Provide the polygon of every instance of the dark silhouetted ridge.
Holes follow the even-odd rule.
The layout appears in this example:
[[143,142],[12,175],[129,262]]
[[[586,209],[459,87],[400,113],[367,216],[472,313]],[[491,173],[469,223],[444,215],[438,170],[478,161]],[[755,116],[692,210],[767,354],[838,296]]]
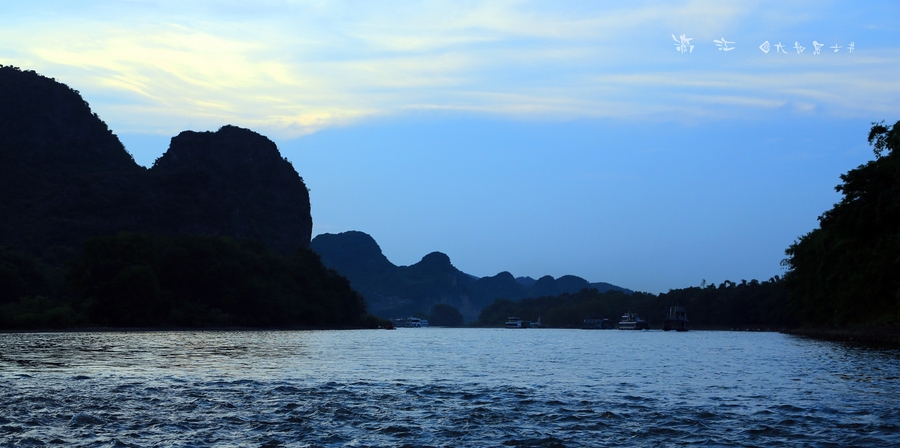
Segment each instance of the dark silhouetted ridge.
[[22,71],[14,67],[0,66],[0,189],[0,243],[16,246],[36,253],[62,251],[59,256],[66,257],[88,237],[139,226],[143,216],[146,170],[137,165],[105,123],[94,114],[78,92],[62,84],[31,71]]
[[291,164],[282,158],[275,144],[267,138],[252,131],[232,126],[224,126],[216,132],[202,132],[184,131],[172,139],[169,150],[155,162],[150,171],[155,191],[160,195],[166,211],[162,228],[174,233],[207,234],[256,239],[264,242],[269,248],[284,254],[290,254],[299,247],[309,247],[312,227],[308,191],[303,181]]
[[344,277],[326,268],[309,248],[312,225],[308,191],[302,179],[270,139],[249,130],[227,125],[215,132],[186,131],[173,138],[168,149],[149,170],[136,164],[117,138],[74,89],[34,72],[0,65],[0,323],[0,328],[62,328],[76,326],[361,326],[375,326],[378,319],[365,321],[365,302]]
[[350,231],[338,234],[322,234],[313,239],[310,245],[311,249],[320,254],[325,265],[342,273],[353,281],[353,279],[361,280],[370,276],[383,276],[390,275],[396,268],[383,254],[381,249],[375,240],[368,234],[356,231]]
[[423,257],[419,262],[409,266],[396,266],[385,257],[377,243],[371,236],[359,231],[350,231],[342,233],[317,235],[312,241],[310,247],[320,255],[324,264],[345,276],[351,281],[351,285],[366,298],[369,312],[381,317],[392,318],[427,312],[436,305],[445,304],[457,308],[467,321],[477,320],[482,308],[501,298],[517,301],[529,297],[546,296],[577,292],[585,288],[596,288],[601,292],[615,290],[630,294],[629,290],[605,283],[591,284],[577,276],[564,276],[556,279],[548,275],[537,281],[521,277],[517,280],[510,272],[501,272],[494,276],[480,278],[464,273],[452,265],[450,257],[442,252],[433,252]]
[[122,231],[174,234],[202,234],[257,239],[270,249],[286,255],[309,245],[312,225],[308,193],[305,184],[289,162],[282,158],[274,142],[252,131],[227,125],[216,132],[184,132],[172,139],[171,148],[148,170],[136,164],[117,138],[74,89],[34,72],[0,65],[0,217],[0,244],[14,246],[55,263],[71,257],[84,241],[93,236],[112,235]]

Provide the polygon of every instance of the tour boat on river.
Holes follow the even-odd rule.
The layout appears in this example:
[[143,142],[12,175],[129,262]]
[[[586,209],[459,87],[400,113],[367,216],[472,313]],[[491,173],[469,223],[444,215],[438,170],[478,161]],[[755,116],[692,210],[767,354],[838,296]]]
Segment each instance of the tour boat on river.
[[402,318],[394,320],[394,326],[398,328],[427,328],[429,325],[428,320],[414,317],[410,317],[408,318]]
[[510,316],[505,323],[505,328],[528,328],[528,324],[518,317]]
[[646,321],[639,317],[637,313],[626,312],[622,317],[618,325],[618,329],[623,330],[640,330],[649,329],[649,325]]
[[602,318],[592,316],[584,319],[582,329],[614,329],[613,323],[607,318]]
[[673,330],[678,331],[687,331],[687,324],[688,320],[686,316],[686,310],[680,306],[670,307],[665,319],[663,329],[665,331]]

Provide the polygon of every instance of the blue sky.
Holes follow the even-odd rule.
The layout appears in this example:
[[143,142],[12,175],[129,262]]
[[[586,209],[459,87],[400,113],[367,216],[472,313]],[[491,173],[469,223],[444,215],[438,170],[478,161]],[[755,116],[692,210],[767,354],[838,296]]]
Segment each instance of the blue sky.
[[[31,69],[77,88],[141,164],[149,165],[167,149],[169,138],[184,130],[214,130],[227,123],[250,128],[273,139],[310,187],[315,234],[359,229],[373,235],[394,264],[412,264],[434,249],[447,253],[459,269],[481,277],[505,271],[530,276],[573,274],[651,293],[708,282],[778,276],[785,247],[817,225],[816,217],[840,198],[833,190],[841,174],[873,157],[865,139],[871,122],[900,120],[900,2],[809,1],[533,2],[519,1],[423,2],[335,1],[189,2],[149,1],[4,2],[0,18],[0,63]],[[682,34],[694,48],[679,51]]]

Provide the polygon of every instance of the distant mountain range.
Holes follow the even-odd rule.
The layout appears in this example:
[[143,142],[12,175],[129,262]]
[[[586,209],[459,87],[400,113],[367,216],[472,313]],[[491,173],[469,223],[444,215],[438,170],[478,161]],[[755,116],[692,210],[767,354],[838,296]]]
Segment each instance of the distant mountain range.
[[601,292],[616,290],[628,293],[632,291],[607,283],[591,283],[580,277],[567,275],[555,279],[548,275],[535,280],[529,277],[515,277],[509,272],[501,272],[491,277],[479,278],[463,272],[453,266],[448,256],[440,252],[433,252],[423,257],[419,262],[409,266],[396,266],[385,257],[376,241],[368,234],[358,231],[350,231],[337,234],[322,234],[315,237],[309,247],[320,255],[323,263],[349,279],[352,287],[366,298],[369,312],[381,317],[390,318],[412,315],[417,312],[428,313],[435,304],[442,303],[454,306],[462,313],[466,321],[476,320],[482,308],[492,303],[496,298],[504,298],[516,301],[529,297],[557,296],[563,293],[574,293],[586,288],[595,288]]

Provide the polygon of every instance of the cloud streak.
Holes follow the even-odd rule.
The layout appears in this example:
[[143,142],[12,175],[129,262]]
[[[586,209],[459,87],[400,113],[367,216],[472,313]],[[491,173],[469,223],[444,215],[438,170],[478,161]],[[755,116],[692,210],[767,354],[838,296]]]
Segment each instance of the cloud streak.
[[[512,1],[416,3],[272,2],[248,9],[237,4],[196,3],[176,14],[174,4],[90,3],[86,9],[94,14],[76,13],[64,4],[42,3],[15,9],[15,20],[6,20],[0,33],[0,62],[36,70],[77,87],[118,132],[174,132],[187,127],[214,128],[226,122],[249,126],[287,138],[372,117],[414,110],[450,110],[523,118],[618,117],[644,119],[675,114],[705,117],[770,108],[793,104],[797,111],[858,115],[881,115],[900,102],[900,82],[888,74],[900,71],[898,48],[871,49],[883,43],[870,41],[853,55],[822,55],[815,65],[809,55],[791,60],[761,59],[754,42],[754,25],[764,24],[773,3],[668,2],[613,9],[598,7],[591,3],[558,5]],[[743,37],[739,53],[717,54],[710,40],[730,32]],[[669,35],[695,30],[697,50],[686,56],[674,51]],[[796,12],[797,21],[784,21],[779,26],[809,26],[810,17]],[[798,10],[809,4],[801,2],[778,7]]]

